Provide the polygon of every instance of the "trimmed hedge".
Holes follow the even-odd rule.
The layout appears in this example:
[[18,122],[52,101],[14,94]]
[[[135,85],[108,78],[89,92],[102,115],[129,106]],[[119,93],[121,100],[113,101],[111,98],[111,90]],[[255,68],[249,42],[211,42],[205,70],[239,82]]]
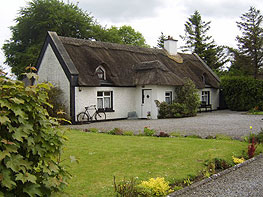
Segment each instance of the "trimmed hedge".
[[251,78],[245,77],[239,77],[236,76],[232,77],[223,77],[221,80],[221,86],[226,103],[229,109],[233,110],[242,111],[246,111],[251,109],[255,107],[259,107],[262,108],[263,106],[263,81]]

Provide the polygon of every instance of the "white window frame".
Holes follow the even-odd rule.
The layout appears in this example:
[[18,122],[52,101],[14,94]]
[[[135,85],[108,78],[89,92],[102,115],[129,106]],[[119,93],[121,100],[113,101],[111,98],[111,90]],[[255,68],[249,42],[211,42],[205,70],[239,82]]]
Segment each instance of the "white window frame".
[[[97,91],[97,104],[98,109],[113,109],[112,102],[113,104],[113,96],[112,98],[113,93],[112,91]],[[106,108],[105,107],[105,98],[109,98],[109,104],[110,106]],[[98,99],[102,99],[102,108],[99,108],[98,103]],[[98,94],[100,93],[98,92],[102,93],[102,96],[99,96]],[[109,93],[109,95],[105,95],[105,93]]]
[[202,91],[201,100],[202,102],[206,102],[207,105],[210,104],[210,91]]
[[[172,95],[172,91],[165,91],[165,103],[166,102],[169,104],[171,104],[173,99],[171,98],[173,98]],[[168,100],[169,98],[170,102],[167,102],[167,98]],[[169,94],[168,97],[166,94]]]

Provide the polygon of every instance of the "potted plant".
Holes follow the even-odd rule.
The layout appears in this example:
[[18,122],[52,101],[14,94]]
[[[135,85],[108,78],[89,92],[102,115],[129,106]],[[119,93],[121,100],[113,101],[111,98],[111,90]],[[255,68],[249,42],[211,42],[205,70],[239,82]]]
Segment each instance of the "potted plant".
[[147,113],[147,118],[148,120],[151,119],[151,112],[149,110]]

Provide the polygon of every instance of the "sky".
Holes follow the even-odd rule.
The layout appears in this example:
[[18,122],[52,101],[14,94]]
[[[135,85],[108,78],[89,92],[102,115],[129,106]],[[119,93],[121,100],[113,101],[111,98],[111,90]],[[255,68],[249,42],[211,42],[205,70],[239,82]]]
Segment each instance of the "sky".
[[[202,16],[202,20],[206,22],[211,21],[210,27],[211,28],[208,33],[215,41],[217,45],[224,45],[236,47],[236,37],[240,32],[236,25],[236,21],[240,21],[240,16],[248,11],[251,5],[263,12],[263,7],[262,0],[76,0],[64,0],[65,3],[71,2],[78,5],[82,10],[86,11],[98,21],[101,25],[109,27],[113,25],[115,26],[130,25],[137,31],[141,32],[150,46],[156,46],[158,37],[160,36],[162,31],[165,35],[169,35],[178,40],[178,47],[183,46],[184,42],[180,39],[180,35],[184,35],[184,24],[193,13],[198,10]],[[20,8],[26,6],[29,0],[6,0],[1,2],[0,13],[0,47],[1,49],[6,40],[10,39],[12,35],[9,27],[16,24],[14,20],[18,15]],[[11,72],[7,65],[4,65],[5,57],[2,50],[0,50],[0,66],[6,68],[6,72]]]

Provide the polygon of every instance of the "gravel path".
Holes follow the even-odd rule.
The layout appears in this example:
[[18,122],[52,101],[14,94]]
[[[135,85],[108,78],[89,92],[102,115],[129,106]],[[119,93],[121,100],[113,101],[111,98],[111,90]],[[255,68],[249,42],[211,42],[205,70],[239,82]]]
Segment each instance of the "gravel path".
[[136,133],[143,130],[144,127],[147,126],[158,131],[172,132],[176,131],[184,135],[190,135],[194,134],[199,135],[203,137],[210,135],[214,136],[217,134],[223,134],[238,138],[244,136],[248,135],[250,131],[250,126],[254,127],[253,128],[253,132],[259,132],[261,127],[263,129],[263,115],[247,115],[242,112],[235,112],[227,110],[220,110],[212,112],[200,113],[195,117],[172,119],[145,120],[121,120],[115,121],[97,122],[89,124],[81,125],[72,125],[69,127],[79,129],[97,128],[102,131],[108,131],[114,128],[120,128],[127,131],[133,131]]
[[[229,173],[219,176],[214,180],[209,181],[202,185],[192,188],[190,187],[185,190],[187,192],[181,191],[176,192],[169,196],[174,197],[209,197],[213,196],[214,197],[218,196],[223,197],[240,197],[238,196],[247,197],[262,197],[263,195],[263,155],[259,155],[257,159],[248,164],[241,167],[236,170],[232,169]],[[182,192],[182,194],[177,194]]]

